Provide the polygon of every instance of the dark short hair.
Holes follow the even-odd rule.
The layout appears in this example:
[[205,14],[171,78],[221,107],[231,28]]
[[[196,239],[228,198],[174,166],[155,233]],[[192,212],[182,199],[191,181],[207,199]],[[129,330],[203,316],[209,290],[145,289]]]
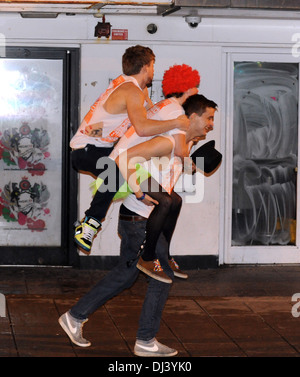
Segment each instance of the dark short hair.
[[206,108],[212,108],[217,109],[217,104],[213,101],[208,99],[204,96],[199,94],[195,94],[187,98],[187,99],[182,106],[183,106],[185,113],[188,117],[193,113],[195,113],[200,116],[206,111]]
[[149,47],[145,47],[140,45],[138,45],[127,48],[122,58],[122,67],[124,75],[134,75],[140,73],[143,66],[150,64],[152,60],[155,60],[155,55]]

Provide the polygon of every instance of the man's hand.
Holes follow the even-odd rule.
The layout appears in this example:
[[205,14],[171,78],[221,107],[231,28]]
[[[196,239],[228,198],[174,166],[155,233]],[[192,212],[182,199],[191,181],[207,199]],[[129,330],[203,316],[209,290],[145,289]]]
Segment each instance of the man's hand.
[[145,198],[141,201],[145,204],[149,206],[157,205],[160,203],[154,199],[147,194],[145,194]]
[[191,88],[186,91],[179,99],[178,97],[178,102],[182,105],[189,97],[194,95],[198,93],[198,88],[194,87],[195,88]]
[[190,122],[189,118],[185,115],[180,115],[177,119],[178,124],[177,128],[184,131],[187,131],[189,127],[190,123]]

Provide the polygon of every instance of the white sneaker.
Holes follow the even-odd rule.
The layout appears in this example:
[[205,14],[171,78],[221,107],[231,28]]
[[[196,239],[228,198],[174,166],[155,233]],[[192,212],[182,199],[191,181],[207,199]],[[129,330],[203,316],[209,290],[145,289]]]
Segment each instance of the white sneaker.
[[81,347],[87,347],[91,345],[91,342],[90,342],[82,337],[82,330],[83,326],[87,321],[87,319],[82,321],[78,320],[77,320],[68,313],[70,312],[66,312],[58,319],[59,323],[63,329],[69,337],[73,343]]
[[177,355],[178,351],[160,343],[155,339],[157,338],[154,338],[149,341],[136,340],[136,341],[134,349],[134,354],[138,356],[145,357],[169,357]]

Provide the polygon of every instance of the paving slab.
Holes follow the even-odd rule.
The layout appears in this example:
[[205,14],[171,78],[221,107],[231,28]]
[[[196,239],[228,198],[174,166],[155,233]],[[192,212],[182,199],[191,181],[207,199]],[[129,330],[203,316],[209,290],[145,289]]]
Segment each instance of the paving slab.
[[[300,357],[300,318],[292,310],[298,302],[291,297],[300,290],[300,266],[278,267],[237,266],[233,268],[195,271],[188,271],[190,277],[185,281],[177,279],[173,285],[163,313],[161,327],[157,337],[161,342],[179,350],[178,357],[197,359],[207,357],[239,357],[243,358],[262,357]],[[0,292],[5,294],[7,311],[7,317],[0,317],[0,357],[96,357],[105,359],[134,358],[133,350],[140,312],[147,287],[147,279],[141,273],[135,285],[118,296],[110,300],[93,314],[83,328],[84,336],[92,342],[92,347],[82,348],[72,344],[58,323],[58,317],[67,310],[106,273],[105,271],[64,269],[60,268],[27,268],[0,268]]]

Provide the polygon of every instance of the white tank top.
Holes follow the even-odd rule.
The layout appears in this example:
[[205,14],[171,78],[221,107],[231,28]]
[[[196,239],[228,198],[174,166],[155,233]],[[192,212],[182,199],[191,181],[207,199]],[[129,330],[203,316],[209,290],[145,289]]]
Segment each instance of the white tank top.
[[[111,114],[104,110],[104,105],[110,95],[121,85],[125,83],[132,82],[141,90],[136,79],[130,76],[122,75],[112,81],[107,89],[96,101],[91,107],[89,111],[84,118],[80,126],[70,142],[70,147],[76,149],[83,148],[88,144],[92,144],[98,147],[113,147],[114,143],[124,134],[130,125],[127,112],[120,114]],[[95,124],[99,123],[102,122],[101,126]]]

